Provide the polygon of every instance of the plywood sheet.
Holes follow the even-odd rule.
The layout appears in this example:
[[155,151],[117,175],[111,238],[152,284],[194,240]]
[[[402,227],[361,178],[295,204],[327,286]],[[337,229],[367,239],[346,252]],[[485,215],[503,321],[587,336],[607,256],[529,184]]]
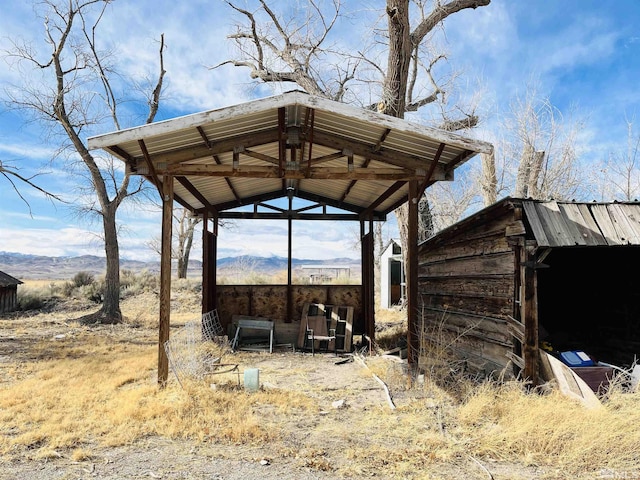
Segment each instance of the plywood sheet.
[[557,385],[561,393],[568,397],[578,401],[587,408],[597,408],[601,406],[600,400],[586,382],[576,374],[573,370],[556,358],[543,350],[539,350],[540,354],[541,368],[541,373],[546,381],[554,381]]

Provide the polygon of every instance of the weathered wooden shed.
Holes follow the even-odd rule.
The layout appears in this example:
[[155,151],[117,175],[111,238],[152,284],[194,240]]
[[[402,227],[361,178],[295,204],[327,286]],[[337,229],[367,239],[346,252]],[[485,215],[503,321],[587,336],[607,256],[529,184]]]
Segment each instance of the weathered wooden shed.
[[17,286],[23,282],[1,271],[0,272],[0,314],[13,311],[17,308],[18,303],[17,298]]
[[[203,218],[203,313],[218,308],[221,321],[228,324],[230,315],[246,308],[253,309],[252,315],[265,313],[285,330],[299,320],[304,303],[322,295],[333,305],[346,305],[346,298],[358,301],[354,326],[373,339],[375,328],[374,309],[373,222],[385,220],[388,214],[404,203],[409,205],[408,238],[417,239],[417,202],[426,188],[438,181],[453,180],[454,169],[478,153],[489,153],[494,149],[490,144],[297,91],[88,138],[89,149],[103,149],[124,161],[128,173],[144,176],[156,186],[163,201],[158,382],[167,381],[168,361],[162,345],[169,339],[171,280],[170,276],[172,213],[174,201]],[[260,286],[233,287],[232,292],[217,283],[216,272],[218,219],[281,219],[288,224],[289,269],[287,285],[256,295]],[[360,224],[362,285],[345,291],[330,287],[319,293],[292,284],[291,259],[292,225],[295,220],[352,221]],[[408,246],[407,296],[410,326],[416,321],[417,277],[417,245],[416,241]],[[307,205],[298,208],[293,200],[305,200]],[[268,203],[274,200],[283,200],[283,205]],[[253,300],[259,296],[263,301],[258,304]]]
[[546,201],[505,198],[441,232],[419,245],[419,298],[422,340],[450,342],[456,358],[463,361],[471,372],[520,374],[536,382],[539,377],[539,344],[544,340],[558,350],[582,350],[601,361],[621,366],[630,366],[640,355],[640,276],[637,269],[640,264],[640,203],[589,203]]

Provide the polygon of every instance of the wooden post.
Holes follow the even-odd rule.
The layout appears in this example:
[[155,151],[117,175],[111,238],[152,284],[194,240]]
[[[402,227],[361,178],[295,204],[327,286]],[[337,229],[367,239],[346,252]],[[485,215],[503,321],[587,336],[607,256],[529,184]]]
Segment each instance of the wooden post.
[[523,258],[521,265],[522,287],[521,300],[521,316],[525,331],[525,342],[523,346],[524,372],[524,377],[537,385],[539,378],[538,325],[537,279],[536,270],[530,265],[535,265],[535,256],[528,254],[526,247],[521,249],[522,255],[529,258]]
[[[365,234],[364,218],[360,220],[361,242],[361,260],[362,282],[362,314],[364,322],[364,332],[371,342],[375,340],[374,309],[373,301],[374,293],[372,264],[373,262],[373,233],[371,229]],[[374,345],[370,345],[370,353],[373,346]]]
[[369,284],[368,294],[364,301],[370,305],[369,312],[369,336],[373,342],[375,339],[375,271],[374,267],[375,243],[373,221],[373,217],[370,215],[369,222],[369,234],[368,251],[366,256],[368,264],[368,268],[367,269],[369,278],[367,283]]
[[171,274],[172,221],[173,217],[172,213],[173,197],[173,177],[168,175],[164,175],[162,185],[162,228],[161,251],[160,286],[159,327],[158,377],[158,382],[160,386],[164,387],[167,381],[169,368],[168,359],[164,347],[165,342],[169,340],[170,318]]
[[209,217],[205,211],[203,218],[203,233],[202,242],[203,250],[202,261],[203,265],[202,270],[202,312],[203,314],[217,308],[217,250],[217,229],[218,221],[217,217],[213,216],[213,232],[209,232]]
[[210,309],[208,294],[210,288],[209,267],[210,258],[209,257],[209,243],[208,226],[209,222],[208,213],[206,210],[203,214],[202,227],[202,288],[201,309],[203,314],[208,312]]
[[418,280],[417,267],[418,259],[417,248],[418,226],[418,185],[416,180],[409,181],[407,238],[406,273],[407,318],[408,322],[407,340],[408,346],[407,358],[409,366],[417,367],[420,343],[417,318],[418,310],[417,300],[418,296]]
[[292,283],[292,219],[291,215],[293,203],[292,194],[289,194],[288,201],[288,251],[287,274],[287,288],[286,293],[287,299],[285,323],[291,323],[293,319],[293,306]]
[[[209,287],[208,298],[209,310],[218,309],[217,284],[217,259],[218,255],[217,250],[217,245],[219,221],[217,214],[213,217],[213,231],[207,235],[209,235],[209,251],[208,255],[209,259],[208,265]],[[226,328],[226,323],[222,325]]]

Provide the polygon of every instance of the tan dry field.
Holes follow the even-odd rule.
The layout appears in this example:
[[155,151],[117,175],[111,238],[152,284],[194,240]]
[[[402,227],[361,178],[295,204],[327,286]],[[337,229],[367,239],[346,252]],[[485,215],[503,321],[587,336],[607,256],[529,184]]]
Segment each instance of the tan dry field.
[[[403,364],[381,356],[359,358],[288,351],[224,353],[223,362],[237,364],[241,375],[225,374],[178,382],[172,373],[165,389],[157,387],[157,297],[151,292],[124,299],[122,307],[127,322],[114,326],[84,326],[73,320],[96,308],[83,302],[69,300],[45,313],[35,312],[0,317],[0,477],[4,479],[154,478],[171,479],[352,479],[365,477],[391,479],[640,479],[640,393],[612,394],[599,410],[587,410],[554,392],[544,395],[525,393],[520,383],[477,385],[463,382],[443,388],[428,378],[409,387]],[[172,336],[176,339],[185,323],[199,319],[199,296],[189,290],[175,292],[172,301]],[[257,392],[244,391],[241,373],[250,368],[258,368],[261,387]],[[377,376],[389,388],[392,404]]]

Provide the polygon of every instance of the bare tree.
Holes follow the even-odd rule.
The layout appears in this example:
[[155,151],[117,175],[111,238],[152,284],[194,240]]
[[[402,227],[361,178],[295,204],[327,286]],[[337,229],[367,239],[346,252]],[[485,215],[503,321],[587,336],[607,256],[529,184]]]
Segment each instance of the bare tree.
[[511,191],[515,197],[541,199],[569,199],[586,196],[583,191],[585,183],[579,168],[578,135],[583,127],[583,121],[570,115],[565,115],[546,98],[539,95],[533,86],[528,86],[524,96],[516,97],[502,124],[503,137],[497,143],[496,156],[483,158],[480,186],[486,206],[497,197],[498,193]]
[[[174,228],[171,230],[175,233],[172,241],[171,258],[177,260],[177,278],[187,278],[189,259],[191,250],[193,243],[193,239],[196,226],[201,222],[202,218],[195,216],[187,208],[180,208],[173,211]],[[159,254],[161,253],[161,239],[159,237],[151,239],[147,244],[153,251]]]
[[191,249],[193,242],[194,231],[196,226],[202,219],[199,217],[191,215],[190,211],[186,209],[181,209],[178,221],[177,244],[177,274],[178,278],[186,278],[188,269],[189,259]]
[[640,135],[634,133],[634,118],[626,119],[627,135],[627,140],[625,148],[614,151],[609,154],[606,160],[602,162],[596,182],[600,186],[602,198],[611,198],[623,201],[632,201],[636,199],[640,196]]
[[[79,166],[89,180],[94,198],[85,208],[97,214],[102,222],[106,259],[106,269],[104,303],[99,311],[82,319],[87,322],[119,323],[122,319],[119,301],[120,285],[118,232],[115,213],[124,200],[142,189],[142,181],[132,186],[129,175],[121,171],[112,158],[95,157],[87,148],[86,137],[93,127],[110,119],[116,129],[121,129],[118,108],[124,98],[117,91],[118,75],[110,61],[111,53],[102,50],[98,42],[98,28],[111,0],[45,0],[39,3],[44,27],[43,52],[38,52],[30,43],[14,41],[12,50],[7,57],[26,69],[23,84],[7,90],[8,104],[13,107],[26,110],[37,118],[42,125],[49,128],[52,135],[60,137],[60,153],[67,153],[68,165],[72,167]],[[147,123],[152,122],[158,109],[165,72],[163,62],[164,40],[161,36],[159,51],[159,74],[146,99],[148,104]],[[41,79],[39,83],[32,83],[31,78]]]
[[[489,5],[491,0],[386,0],[384,7],[380,8],[382,26],[375,28],[370,37],[373,43],[364,46],[356,52],[348,52],[331,43],[331,33],[343,14],[341,0],[335,0],[324,10],[321,3],[314,0],[309,1],[306,16],[294,11],[288,19],[278,15],[264,0],[258,0],[258,6],[252,11],[239,7],[237,2],[226,1],[244,20],[229,37],[237,45],[239,57],[216,66],[228,64],[249,69],[251,78],[264,82],[293,82],[308,92],[336,100],[357,103],[395,117],[404,118],[406,112],[415,111],[428,105],[435,105],[442,117],[437,126],[451,131],[474,127],[479,121],[473,111],[465,112],[461,106],[447,107],[447,82],[439,82],[435,73],[438,66],[447,60],[446,54],[430,49],[432,33],[449,17],[463,10]],[[408,210],[406,204],[396,210],[403,252],[407,251],[408,240],[405,225]],[[424,208],[425,216],[431,210]]]

